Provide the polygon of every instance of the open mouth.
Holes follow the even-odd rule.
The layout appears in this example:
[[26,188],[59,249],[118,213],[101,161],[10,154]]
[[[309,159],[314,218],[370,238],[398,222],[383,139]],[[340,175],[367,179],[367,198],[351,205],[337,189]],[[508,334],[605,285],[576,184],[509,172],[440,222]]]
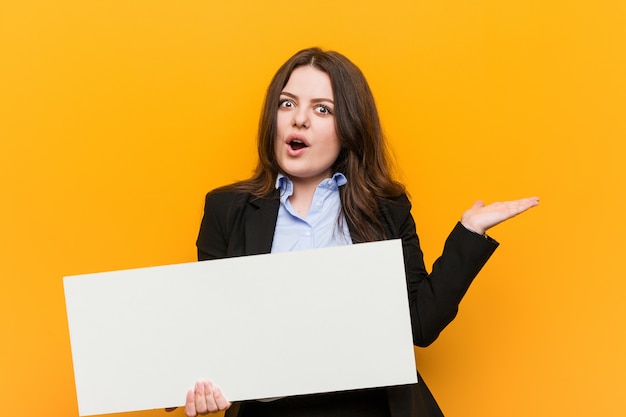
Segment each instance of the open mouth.
[[291,139],[288,144],[291,148],[293,150],[299,150],[307,147],[306,143],[301,140],[297,139]]

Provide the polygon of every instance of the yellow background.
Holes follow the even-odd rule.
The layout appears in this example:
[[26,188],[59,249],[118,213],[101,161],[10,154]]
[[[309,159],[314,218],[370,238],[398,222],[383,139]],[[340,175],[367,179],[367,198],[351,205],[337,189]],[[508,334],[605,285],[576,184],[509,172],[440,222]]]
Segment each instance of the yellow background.
[[[459,317],[430,348],[416,350],[418,366],[448,417],[495,416],[621,416],[626,414],[625,260],[626,212],[626,3],[622,0],[484,0],[296,2],[292,1],[38,0],[0,0],[0,335],[0,413],[5,416],[29,415],[76,416],[77,412],[61,277],[91,272],[192,261],[205,191],[250,175],[255,159],[255,130],[264,90],[277,67],[299,48],[317,45],[344,53],[363,69],[374,91],[385,127],[413,200],[416,222],[429,265],[439,254],[444,240],[461,213],[480,197],[488,202],[539,194],[542,206],[490,232],[502,244],[463,300]],[[166,416],[162,410],[128,414],[132,416]],[[194,335],[179,335],[181,343],[194,343]]]

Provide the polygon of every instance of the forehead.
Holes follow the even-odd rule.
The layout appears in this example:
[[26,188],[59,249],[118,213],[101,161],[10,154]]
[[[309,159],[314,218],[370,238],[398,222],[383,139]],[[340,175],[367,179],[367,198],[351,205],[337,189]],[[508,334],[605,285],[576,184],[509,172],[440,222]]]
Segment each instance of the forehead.
[[333,99],[333,92],[330,78],[328,74],[312,66],[308,65],[296,68],[291,74],[287,83],[282,91],[288,93],[304,98],[324,98]]

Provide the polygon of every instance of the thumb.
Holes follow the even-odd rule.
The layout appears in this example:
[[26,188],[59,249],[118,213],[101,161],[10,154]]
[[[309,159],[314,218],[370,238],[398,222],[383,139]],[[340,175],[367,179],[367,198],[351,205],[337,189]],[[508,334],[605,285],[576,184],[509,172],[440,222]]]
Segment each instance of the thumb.
[[485,204],[484,203],[482,200],[478,200],[473,204],[472,209],[480,208],[484,207]]

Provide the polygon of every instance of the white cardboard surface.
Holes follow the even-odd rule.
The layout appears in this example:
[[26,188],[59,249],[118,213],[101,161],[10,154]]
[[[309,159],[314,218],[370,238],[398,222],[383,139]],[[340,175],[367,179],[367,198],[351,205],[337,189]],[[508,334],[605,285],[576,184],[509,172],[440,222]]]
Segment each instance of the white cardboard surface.
[[210,379],[220,386],[226,397],[231,401],[413,383],[417,383],[401,243],[395,240],[305,251],[246,257],[65,277],[64,286],[79,411],[81,416],[152,409],[184,405],[186,391],[199,379]]

